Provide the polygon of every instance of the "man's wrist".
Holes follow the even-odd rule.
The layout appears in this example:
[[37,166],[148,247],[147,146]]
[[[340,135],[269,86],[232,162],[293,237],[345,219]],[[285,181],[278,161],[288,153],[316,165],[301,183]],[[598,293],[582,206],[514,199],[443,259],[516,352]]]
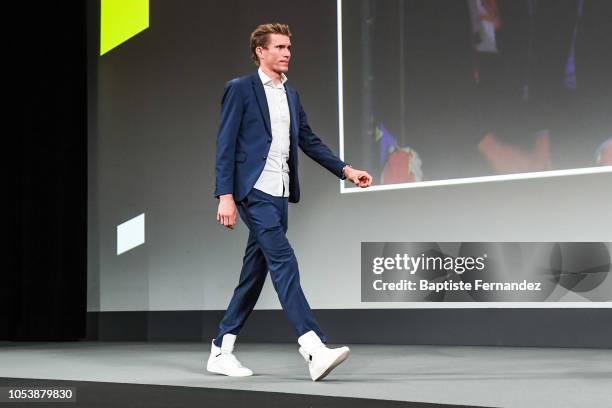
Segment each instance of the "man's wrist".
[[219,196],[219,198],[221,201],[225,201],[229,200],[233,201],[233,194],[231,193],[227,193],[229,194],[224,194]]
[[345,178],[347,178],[348,175],[349,169],[352,169],[352,166],[350,164],[346,164],[342,169],[342,173]]

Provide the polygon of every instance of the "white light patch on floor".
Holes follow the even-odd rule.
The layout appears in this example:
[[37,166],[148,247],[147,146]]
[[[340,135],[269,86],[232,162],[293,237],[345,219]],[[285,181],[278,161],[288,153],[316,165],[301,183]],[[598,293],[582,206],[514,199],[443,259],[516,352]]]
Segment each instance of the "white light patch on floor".
[[119,255],[145,243],[145,215],[144,213],[117,226],[117,255]]

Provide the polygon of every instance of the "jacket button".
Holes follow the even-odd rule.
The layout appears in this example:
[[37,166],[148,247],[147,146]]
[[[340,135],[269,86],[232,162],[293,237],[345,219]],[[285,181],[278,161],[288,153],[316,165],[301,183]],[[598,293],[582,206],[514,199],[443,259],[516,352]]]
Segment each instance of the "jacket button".
[[263,156],[264,161],[267,157],[268,156]]
[[267,141],[269,142],[267,143],[269,143],[273,140],[269,138]]

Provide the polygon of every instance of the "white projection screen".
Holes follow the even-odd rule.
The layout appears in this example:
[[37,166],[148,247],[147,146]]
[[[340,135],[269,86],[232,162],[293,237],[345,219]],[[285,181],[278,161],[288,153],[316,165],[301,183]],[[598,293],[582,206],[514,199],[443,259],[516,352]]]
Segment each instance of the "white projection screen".
[[344,182],[340,183],[342,193],[592,173],[612,172],[612,66],[609,52],[612,48],[612,27],[609,17],[612,4],[605,0],[569,2],[508,1],[490,2],[479,0],[440,1],[414,0],[364,0],[349,2],[338,1],[338,74],[340,155],[356,167],[370,169],[375,181],[373,187],[363,190]]

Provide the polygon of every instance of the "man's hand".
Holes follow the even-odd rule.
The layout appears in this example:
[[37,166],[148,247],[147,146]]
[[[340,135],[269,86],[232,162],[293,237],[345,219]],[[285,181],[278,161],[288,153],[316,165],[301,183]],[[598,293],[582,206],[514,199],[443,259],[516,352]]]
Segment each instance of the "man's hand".
[[237,209],[232,194],[226,194],[219,197],[219,202],[217,216],[217,221],[221,224],[228,228],[233,229],[236,223],[237,217]]
[[369,187],[372,183],[372,176],[365,171],[351,168],[352,167],[345,166],[343,170],[345,177],[352,182],[357,186],[363,188]]

